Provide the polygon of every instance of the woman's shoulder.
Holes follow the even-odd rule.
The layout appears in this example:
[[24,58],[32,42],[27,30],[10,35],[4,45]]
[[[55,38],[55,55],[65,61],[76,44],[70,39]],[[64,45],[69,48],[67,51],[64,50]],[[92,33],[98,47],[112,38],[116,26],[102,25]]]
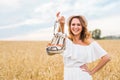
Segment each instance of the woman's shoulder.
[[90,43],[91,43],[95,41],[93,38],[91,38],[89,39]]
[[90,44],[96,41],[92,38],[88,38],[90,39],[87,39],[87,43]]
[[66,38],[67,40],[72,42],[72,40],[68,35]]

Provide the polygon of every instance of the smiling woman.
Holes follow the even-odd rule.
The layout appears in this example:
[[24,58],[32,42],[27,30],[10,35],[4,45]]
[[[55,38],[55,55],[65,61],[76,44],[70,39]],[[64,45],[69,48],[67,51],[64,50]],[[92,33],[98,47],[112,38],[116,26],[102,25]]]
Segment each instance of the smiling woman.
[[[77,15],[75,16],[71,16],[68,21],[69,35],[66,39],[66,47],[64,52],[60,54],[63,56],[64,62],[64,80],[92,80],[92,75],[94,74],[104,66],[105,66],[105,65],[110,59],[109,54],[95,41],[91,38],[90,34],[87,29],[87,23],[85,17]],[[61,28],[63,33],[64,33],[64,28],[65,20],[64,16],[59,16],[60,12],[58,12],[57,15],[58,21],[60,24],[59,30],[57,31],[60,31],[60,27],[63,27]],[[87,64],[88,63],[90,63],[98,59],[99,59],[100,59],[100,61],[92,70],[88,69]]]

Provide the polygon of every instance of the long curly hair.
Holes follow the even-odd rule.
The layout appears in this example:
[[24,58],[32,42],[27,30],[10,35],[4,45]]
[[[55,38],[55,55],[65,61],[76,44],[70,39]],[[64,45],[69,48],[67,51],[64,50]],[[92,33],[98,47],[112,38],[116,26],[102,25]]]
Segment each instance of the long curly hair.
[[88,40],[91,36],[90,32],[88,32],[87,26],[87,22],[84,16],[79,15],[77,16],[73,16],[69,17],[68,22],[68,28],[69,34],[69,38],[73,41],[74,36],[72,32],[71,33],[71,29],[70,26],[71,28],[71,23],[74,18],[80,19],[78,20],[80,21],[82,26],[82,30],[80,34],[81,35],[79,39],[80,39],[84,42],[89,43]]

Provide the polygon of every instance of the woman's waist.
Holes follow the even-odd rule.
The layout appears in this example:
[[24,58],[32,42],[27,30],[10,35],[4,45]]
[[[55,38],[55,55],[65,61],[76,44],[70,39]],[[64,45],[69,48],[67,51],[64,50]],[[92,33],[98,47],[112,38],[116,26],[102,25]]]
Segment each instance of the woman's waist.
[[71,67],[75,68],[74,67],[76,68],[81,66],[85,64],[86,63],[67,63],[63,65],[65,66],[63,67],[73,68]]
[[67,72],[65,71],[70,72],[80,72],[89,74],[90,73],[86,72],[84,66],[85,68],[86,64],[84,64],[80,66],[64,66],[64,71]]

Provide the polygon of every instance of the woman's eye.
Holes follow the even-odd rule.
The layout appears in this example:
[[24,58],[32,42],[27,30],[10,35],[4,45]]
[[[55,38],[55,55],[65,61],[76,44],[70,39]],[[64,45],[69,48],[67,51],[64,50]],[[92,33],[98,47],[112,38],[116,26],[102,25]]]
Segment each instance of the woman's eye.
[[75,26],[75,24],[72,24],[72,26]]
[[77,23],[79,24],[72,24],[72,26],[76,26],[74,25],[80,26],[82,24]]
[[80,26],[82,24],[77,24],[77,26]]

